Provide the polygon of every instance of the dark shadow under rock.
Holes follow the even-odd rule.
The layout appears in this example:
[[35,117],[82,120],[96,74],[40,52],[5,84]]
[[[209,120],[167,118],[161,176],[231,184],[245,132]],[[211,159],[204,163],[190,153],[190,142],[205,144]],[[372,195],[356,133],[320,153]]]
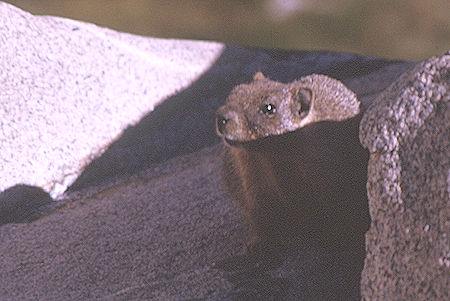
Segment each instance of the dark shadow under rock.
[[214,267],[224,272],[224,278],[234,286],[228,297],[232,300],[360,300],[360,277],[363,266],[364,258],[360,256],[362,252],[347,252],[343,254],[332,254],[324,249],[316,246],[304,246],[285,252],[281,252],[271,259],[266,258],[262,259],[248,254],[243,254],[224,259],[218,262]]
[[53,200],[50,195],[41,188],[22,184],[20,185],[16,185],[0,193],[0,225],[10,223],[17,223],[30,222],[38,218],[45,210],[46,212],[45,206],[51,204]]

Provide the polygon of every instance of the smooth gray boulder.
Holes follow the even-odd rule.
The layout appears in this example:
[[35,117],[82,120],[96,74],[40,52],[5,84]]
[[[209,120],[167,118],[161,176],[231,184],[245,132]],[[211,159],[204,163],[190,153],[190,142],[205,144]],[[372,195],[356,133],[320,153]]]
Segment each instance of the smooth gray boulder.
[[450,248],[448,237],[450,227],[449,212],[450,186],[450,52],[440,57],[434,57],[419,64],[413,69],[404,74],[376,99],[365,115],[361,123],[360,140],[371,152],[368,170],[368,194],[372,226],[366,235],[367,255],[362,276],[362,295],[364,300],[449,300]]

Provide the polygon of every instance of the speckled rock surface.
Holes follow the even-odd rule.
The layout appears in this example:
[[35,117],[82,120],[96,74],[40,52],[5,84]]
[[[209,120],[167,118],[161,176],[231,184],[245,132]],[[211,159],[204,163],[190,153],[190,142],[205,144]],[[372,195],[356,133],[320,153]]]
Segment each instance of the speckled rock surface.
[[[354,55],[326,52],[286,51],[251,49],[210,42],[157,39],[116,32],[90,24],[61,18],[32,15],[5,3],[0,2],[0,132],[0,192],[17,184],[36,186],[50,193],[56,199],[76,180],[72,190],[95,185],[119,174],[132,174],[149,166],[154,162],[162,161],[174,156],[194,151],[218,141],[214,133],[214,112],[234,85],[250,79],[256,71],[263,71],[267,76],[280,81],[291,81],[312,72],[323,73],[347,81],[349,86],[362,96],[370,96],[384,88],[400,72],[408,67],[407,63],[377,59]],[[385,74],[382,81],[365,78],[379,72]]]
[[224,260],[243,254],[248,239],[240,213],[226,196],[220,185],[220,146],[214,146],[189,155],[176,157],[99,192],[83,192],[81,198],[60,201],[58,207],[48,214],[30,223],[10,223],[0,227],[0,300],[14,301],[43,300],[244,300],[254,300],[257,296],[261,300],[344,300],[336,297],[349,272],[345,264],[334,260],[323,250],[313,245],[308,245],[297,254],[285,258],[281,266],[273,268],[242,264],[236,264],[237,269],[225,269],[220,266]]
[[115,138],[127,127],[136,123],[164,99],[190,84],[212,65],[225,47],[217,43],[152,39],[116,32],[90,24],[54,17],[34,16],[0,1],[0,191],[20,183],[41,187],[54,197],[58,197],[79,175],[84,167],[94,158],[100,155]]
[[378,97],[361,122],[360,140],[370,151],[368,193],[372,225],[366,236],[366,243],[368,252],[362,277],[361,291],[364,300],[449,300],[450,256],[448,233],[450,226],[449,217],[450,179],[450,54],[435,57],[419,64],[412,70],[405,73],[389,88]]
[[[229,274],[213,266],[218,261],[242,254],[246,239],[239,214],[224,194],[220,186],[217,139],[214,128],[214,113],[234,86],[250,80],[257,70],[276,81],[289,82],[311,73],[322,73],[341,80],[359,96],[364,109],[403,72],[416,64],[334,52],[269,50],[231,46],[210,42],[153,39],[119,33],[89,24],[53,17],[36,17],[0,2],[0,191],[0,270],[0,300],[181,300],[185,299],[228,300],[245,293],[261,295],[280,296],[287,300],[334,300],[348,277],[355,278],[343,262],[335,262],[320,249],[309,245],[274,269],[255,271],[254,266]],[[48,193],[57,198],[70,185],[61,202],[51,202]],[[352,297],[358,298],[359,292],[351,291]],[[248,284],[246,278],[258,280]]]

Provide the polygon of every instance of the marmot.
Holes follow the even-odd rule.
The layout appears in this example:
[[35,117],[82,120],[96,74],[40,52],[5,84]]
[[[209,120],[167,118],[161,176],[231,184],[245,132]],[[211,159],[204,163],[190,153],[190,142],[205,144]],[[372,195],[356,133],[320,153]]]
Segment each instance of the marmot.
[[309,238],[317,239],[333,250],[352,248],[351,242],[356,241],[364,249],[364,235],[370,224],[366,192],[368,151],[361,146],[358,137],[361,115],[357,96],[339,81],[323,75],[314,74],[286,84],[270,80],[258,71],[251,83],[239,85],[232,90],[224,105],[218,109],[216,116],[216,129],[226,145],[223,157],[222,173],[226,188],[247,216],[251,234],[250,250],[275,250]]

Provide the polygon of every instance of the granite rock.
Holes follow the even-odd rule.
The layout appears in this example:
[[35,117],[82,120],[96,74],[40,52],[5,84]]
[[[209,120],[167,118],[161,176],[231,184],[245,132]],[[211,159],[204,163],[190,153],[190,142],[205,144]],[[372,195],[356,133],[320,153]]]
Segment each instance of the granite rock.
[[[0,191],[19,185],[29,185],[42,188],[54,198],[59,198],[68,187],[75,190],[98,184],[118,175],[132,174],[153,164],[175,156],[195,151],[218,141],[213,129],[214,113],[233,86],[251,78],[257,70],[276,80],[287,82],[313,72],[326,74],[345,81],[361,96],[372,96],[411,64],[342,53],[269,50],[230,46],[213,42],[159,39],[121,33],[82,22],[50,16],[35,16],[0,1],[0,84]],[[384,74],[384,82],[367,78],[377,73]]]
[[366,236],[367,255],[363,272],[361,288],[363,300],[448,300],[450,257],[448,234],[450,228],[449,215],[450,173],[450,92],[450,54],[434,57],[419,64],[413,69],[405,73],[380,95],[376,99],[366,113],[361,123],[360,140],[371,151],[368,170],[368,195],[372,225]]
[[0,2],[0,117],[0,191],[18,184],[23,184],[41,187],[53,197],[59,197],[69,185],[73,183],[87,164],[100,155],[126,128],[135,124],[165,98],[188,86],[212,65],[225,47],[221,44],[210,42],[151,39],[113,31],[90,24],[56,17],[34,16],[8,4]]
[[[0,184],[0,216],[5,224],[0,227],[0,300],[140,300],[144,299],[171,300],[187,299],[230,300],[239,293],[281,295],[285,300],[332,298],[349,275],[345,263],[334,262],[320,249],[309,245],[274,269],[258,271],[259,283],[245,283],[247,291],[236,291],[235,283],[242,287],[242,281],[232,281],[226,277],[253,275],[254,265],[231,276],[216,268],[215,263],[242,253],[246,239],[240,216],[220,187],[217,138],[214,132],[214,113],[235,85],[247,81],[259,70],[275,81],[289,82],[311,73],[321,73],[341,80],[359,96],[364,111],[382,90],[416,63],[385,60],[358,55],[320,51],[289,51],[240,47],[211,42],[156,39],[121,33],[81,22],[48,16],[34,16],[5,3],[0,2]],[[63,199],[59,202],[51,202],[50,196]],[[360,292],[351,292],[356,299]]]

